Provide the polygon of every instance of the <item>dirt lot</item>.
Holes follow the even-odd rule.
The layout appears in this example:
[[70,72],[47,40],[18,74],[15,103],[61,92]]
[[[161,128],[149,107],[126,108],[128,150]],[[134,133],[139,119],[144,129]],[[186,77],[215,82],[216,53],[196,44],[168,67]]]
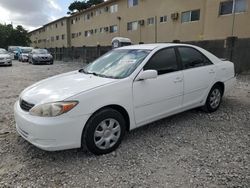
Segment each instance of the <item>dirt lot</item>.
[[127,134],[121,146],[116,152],[103,156],[95,156],[79,149],[56,152],[46,152],[36,148],[16,134],[13,113],[13,106],[19,94],[24,88],[37,81],[50,76],[77,69],[82,65],[75,63],[56,63],[52,66],[35,66],[24,63],[14,62],[13,67],[0,67],[0,187],[167,187],[250,187],[250,75],[239,76],[235,89],[226,95],[220,109],[211,115],[196,109],[156,122]]

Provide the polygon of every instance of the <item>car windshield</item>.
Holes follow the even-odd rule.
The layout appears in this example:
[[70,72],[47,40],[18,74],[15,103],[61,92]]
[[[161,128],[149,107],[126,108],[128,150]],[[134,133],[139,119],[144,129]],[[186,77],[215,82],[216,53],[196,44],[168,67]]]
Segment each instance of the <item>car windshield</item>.
[[105,77],[109,78],[120,79],[128,77],[140,64],[147,56],[150,52],[149,50],[129,49],[118,49],[107,53],[90,64],[85,68],[81,71],[87,74],[93,74],[97,76]]
[[0,54],[7,54],[8,52],[4,49],[0,49]]
[[33,50],[31,49],[21,49],[21,52],[24,53],[29,53]]
[[32,53],[37,54],[48,54],[48,51],[45,49],[37,49],[32,51],[34,52]]
[[9,47],[8,50],[9,52],[13,52],[17,51],[17,47]]

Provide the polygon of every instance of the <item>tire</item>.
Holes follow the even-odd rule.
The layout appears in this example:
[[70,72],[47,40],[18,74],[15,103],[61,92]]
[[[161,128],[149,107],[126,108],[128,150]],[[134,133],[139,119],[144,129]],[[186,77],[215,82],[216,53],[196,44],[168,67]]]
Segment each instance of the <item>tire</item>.
[[[122,140],[125,133],[125,125],[126,123],[124,117],[119,112],[115,110],[110,108],[106,108],[94,114],[88,121],[84,129],[82,139],[82,146],[86,146],[87,149],[92,153],[96,155],[100,155],[109,153],[113,151],[118,148]],[[114,125],[112,126],[109,125]]]
[[217,85],[214,85],[210,91],[206,100],[206,102],[204,106],[203,105],[203,110],[210,113],[217,111],[220,106],[221,102],[222,102],[222,98],[223,94],[221,86]]

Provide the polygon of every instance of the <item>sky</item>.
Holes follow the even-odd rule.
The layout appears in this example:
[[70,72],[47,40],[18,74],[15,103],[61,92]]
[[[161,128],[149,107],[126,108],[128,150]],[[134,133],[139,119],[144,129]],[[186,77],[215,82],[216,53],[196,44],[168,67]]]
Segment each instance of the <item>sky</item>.
[[67,15],[68,6],[71,5],[69,4],[75,0],[0,0],[0,23],[4,24],[8,24],[12,23],[15,27],[17,25],[21,25],[27,30],[31,31],[49,22],[57,19]]

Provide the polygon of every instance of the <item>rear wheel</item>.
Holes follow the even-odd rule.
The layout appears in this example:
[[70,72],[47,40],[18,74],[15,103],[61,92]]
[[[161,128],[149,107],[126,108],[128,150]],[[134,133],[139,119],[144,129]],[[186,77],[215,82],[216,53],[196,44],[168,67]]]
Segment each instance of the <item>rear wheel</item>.
[[111,152],[115,150],[120,144],[124,135],[125,131],[125,121],[123,116],[117,111],[110,108],[108,108],[100,111],[93,115],[88,122],[84,130],[82,140],[82,144],[86,146],[89,151],[97,155],[106,154]]
[[218,109],[220,105],[222,100],[222,94],[223,96],[222,88],[218,85],[214,85],[216,86],[213,86],[209,93],[207,98],[206,103],[203,108],[205,111],[210,112],[214,112]]

